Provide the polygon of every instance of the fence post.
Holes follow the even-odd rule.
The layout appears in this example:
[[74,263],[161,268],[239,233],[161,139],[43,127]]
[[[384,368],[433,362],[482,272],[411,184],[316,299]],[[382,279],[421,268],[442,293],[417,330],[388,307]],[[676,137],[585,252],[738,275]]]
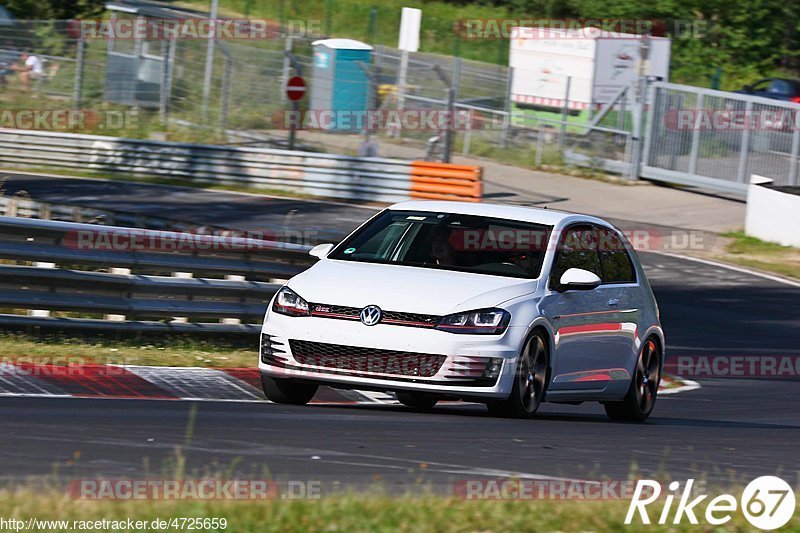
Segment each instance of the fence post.
[[789,171],[788,183],[790,186],[794,186],[798,185],[798,156],[800,152],[800,129],[794,126],[791,147],[791,152],[789,164],[790,164]]
[[168,108],[170,95],[170,60],[172,44],[171,39],[164,39],[162,42],[163,58],[160,85],[159,111],[161,123],[167,125]]
[[462,61],[461,57],[454,58],[453,73],[450,81],[450,85],[448,89],[447,110],[450,121],[449,127],[445,131],[445,142],[443,158],[443,163],[450,163],[453,144],[455,121],[455,102],[461,75]]
[[76,51],[76,66],[73,95],[74,107],[76,109],[80,109],[82,102],[82,93],[83,77],[85,54],[85,40],[81,32],[78,38],[78,45]]
[[561,119],[559,141],[559,151],[563,153],[565,145],[565,139],[567,127],[568,110],[571,86],[571,76],[568,76],[566,80],[565,94],[564,101],[562,106]]
[[[281,87],[285,88],[289,80],[291,64],[290,58],[293,47],[293,39],[291,35],[287,35],[284,45],[284,52],[281,79]],[[285,90],[281,90],[280,93],[281,104],[286,104],[288,100]]]
[[227,121],[229,108],[230,92],[230,87],[232,72],[232,58],[226,55],[224,59],[224,73],[221,99],[220,122],[220,128],[223,136],[227,127]]
[[738,163],[737,180],[740,183],[745,183],[747,179],[747,171],[750,140],[750,124],[752,117],[753,102],[749,99],[746,103],[745,112],[745,119],[746,123],[742,135],[739,159]]
[[696,101],[696,109],[697,113],[694,118],[692,134],[692,142],[690,150],[690,156],[688,168],[688,173],[693,175],[697,173],[697,168],[699,152],[699,143],[700,129],[698,126],[698,118],[702,110],[704,99],[704,93],[700,92],[698,95]]
[[501,148],[505,149],[508,145],[508,139],[512,121],[513,106],[512,97],[513,68],[509,66],[507,69],[507,79],[505,99],[506,122],[503,126],[501,132]]
[[658,111],[660,103],[659,100],[661,94],[656,86],[652,85],[646,88],[645,99],[645,104],[650,101],[650,111],[647,113],[642,150],[640,157],[638,173],[642,165],[648,165],[649,161],[651,144],[655,129],[655,115],[660,112]]
[[631,158],[628,178],[636,181],[639,177],[643,146],[644,144],[642,137],[643,127],[644,110],[646,106],[646,99],[649,89],[649,79],[645,76],[642,76],[634,82],[633,123],[633,131],[631,137]]
[[216,21],[218,14],[218,6],[219,0],[211,0],[211,9],[210,13],[211,25],[211,36],[208,41],[206,52],[206,56],[202,96],[202,106],[201,111],[204,122],[208,115],[208,108],[210,95],[213,70],[214,56],[216,41]]
[[[406,87],[409,56],[408,50],[401,50],[400,67],[399,72],[397,90],[397,106],[398,112],[402,115],[404,104]],[[402,128],[399,128],[393,131],[393,137],[401,138]]]

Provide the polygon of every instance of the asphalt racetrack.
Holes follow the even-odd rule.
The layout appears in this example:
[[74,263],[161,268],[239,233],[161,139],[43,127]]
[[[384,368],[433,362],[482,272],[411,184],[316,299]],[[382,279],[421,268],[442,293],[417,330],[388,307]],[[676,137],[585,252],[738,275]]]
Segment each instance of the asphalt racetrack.
[[[421,485],[447,492],[457,480],[507,477],[591,479],[620,479],[650,475],[682,480],[691,477],[725,484],[773,473],[797,482],[800,415],[797,379],[699,379],[701,388],[659,398],[651,418],[644,424],[609,423],[600,405],[560,406],[544,403],[537,420],[525,421],[490,418],[481,405],[448,403],[427,414],[398,406],[318,404],[302,407],[236,402],[3,397],[0,401],[3,428],[0,439],[4,478],[14,480],[56,472],[65,478],[136,478],[168,467],[180,446],[190,474],[228,473],[296,480],[319,480],[333,487],[364,487],[377,483],[394,490],[412,490]],[[670,355],[705,355],[800,356],[800,287],[760,276],[677,257],[646,253],[640,255],[658,299]],[[371,213],[356,206],[213,193],[213,210],[209,193],[183,189],[179,200],[163,197],[173,208],[166,214],[150,188],[147,203],[162,216],[188,220],[203,215],[205,223],[230,226],[267,225],[284,217],[290,204],[296,211],[295,222],[308,228],[322,224],[344,233]],[[81,188],[81,203],[103,209],[128,202],[142,209],[146,186],[138,185],[119,194],[115,184],[98,184],[104,189]],[[11,179],[3,185],[9,192],[24,187],[34,199],[56,201],[60,194],[77,204],[76,195],[63,188],[65,180],[55,178]]]

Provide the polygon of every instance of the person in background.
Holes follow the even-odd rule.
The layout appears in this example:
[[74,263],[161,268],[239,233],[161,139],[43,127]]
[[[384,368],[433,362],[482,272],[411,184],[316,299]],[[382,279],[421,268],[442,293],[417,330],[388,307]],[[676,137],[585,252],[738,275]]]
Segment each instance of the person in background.
[[23,52],[20,57],[19,64],[14,66],[14,70],[18,73],[23,92],[30,92],[31,81],[35,82],[43,77],[44,73],[43,61],[38,55]]

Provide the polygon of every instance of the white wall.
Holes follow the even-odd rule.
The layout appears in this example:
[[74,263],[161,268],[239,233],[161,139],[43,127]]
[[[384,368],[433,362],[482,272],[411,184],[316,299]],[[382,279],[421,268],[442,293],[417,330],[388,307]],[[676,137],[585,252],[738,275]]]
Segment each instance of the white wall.
[[761,185],[771,183],[771,179],[756,175],[752,175],[748,190],[745,229],[746,234],[763,240],[789,246],[800,247],[800,195],[789,194],[768,188]]

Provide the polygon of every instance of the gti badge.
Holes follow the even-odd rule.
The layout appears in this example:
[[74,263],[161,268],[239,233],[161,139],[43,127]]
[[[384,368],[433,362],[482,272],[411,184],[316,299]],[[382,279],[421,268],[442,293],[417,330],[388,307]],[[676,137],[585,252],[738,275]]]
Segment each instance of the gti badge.
[[380,322],[382,315],[382,311],[378,306],[374,305],[369,305],[362,309],[360,313],[360,319],[362,323],[368,326],[372,326]]

